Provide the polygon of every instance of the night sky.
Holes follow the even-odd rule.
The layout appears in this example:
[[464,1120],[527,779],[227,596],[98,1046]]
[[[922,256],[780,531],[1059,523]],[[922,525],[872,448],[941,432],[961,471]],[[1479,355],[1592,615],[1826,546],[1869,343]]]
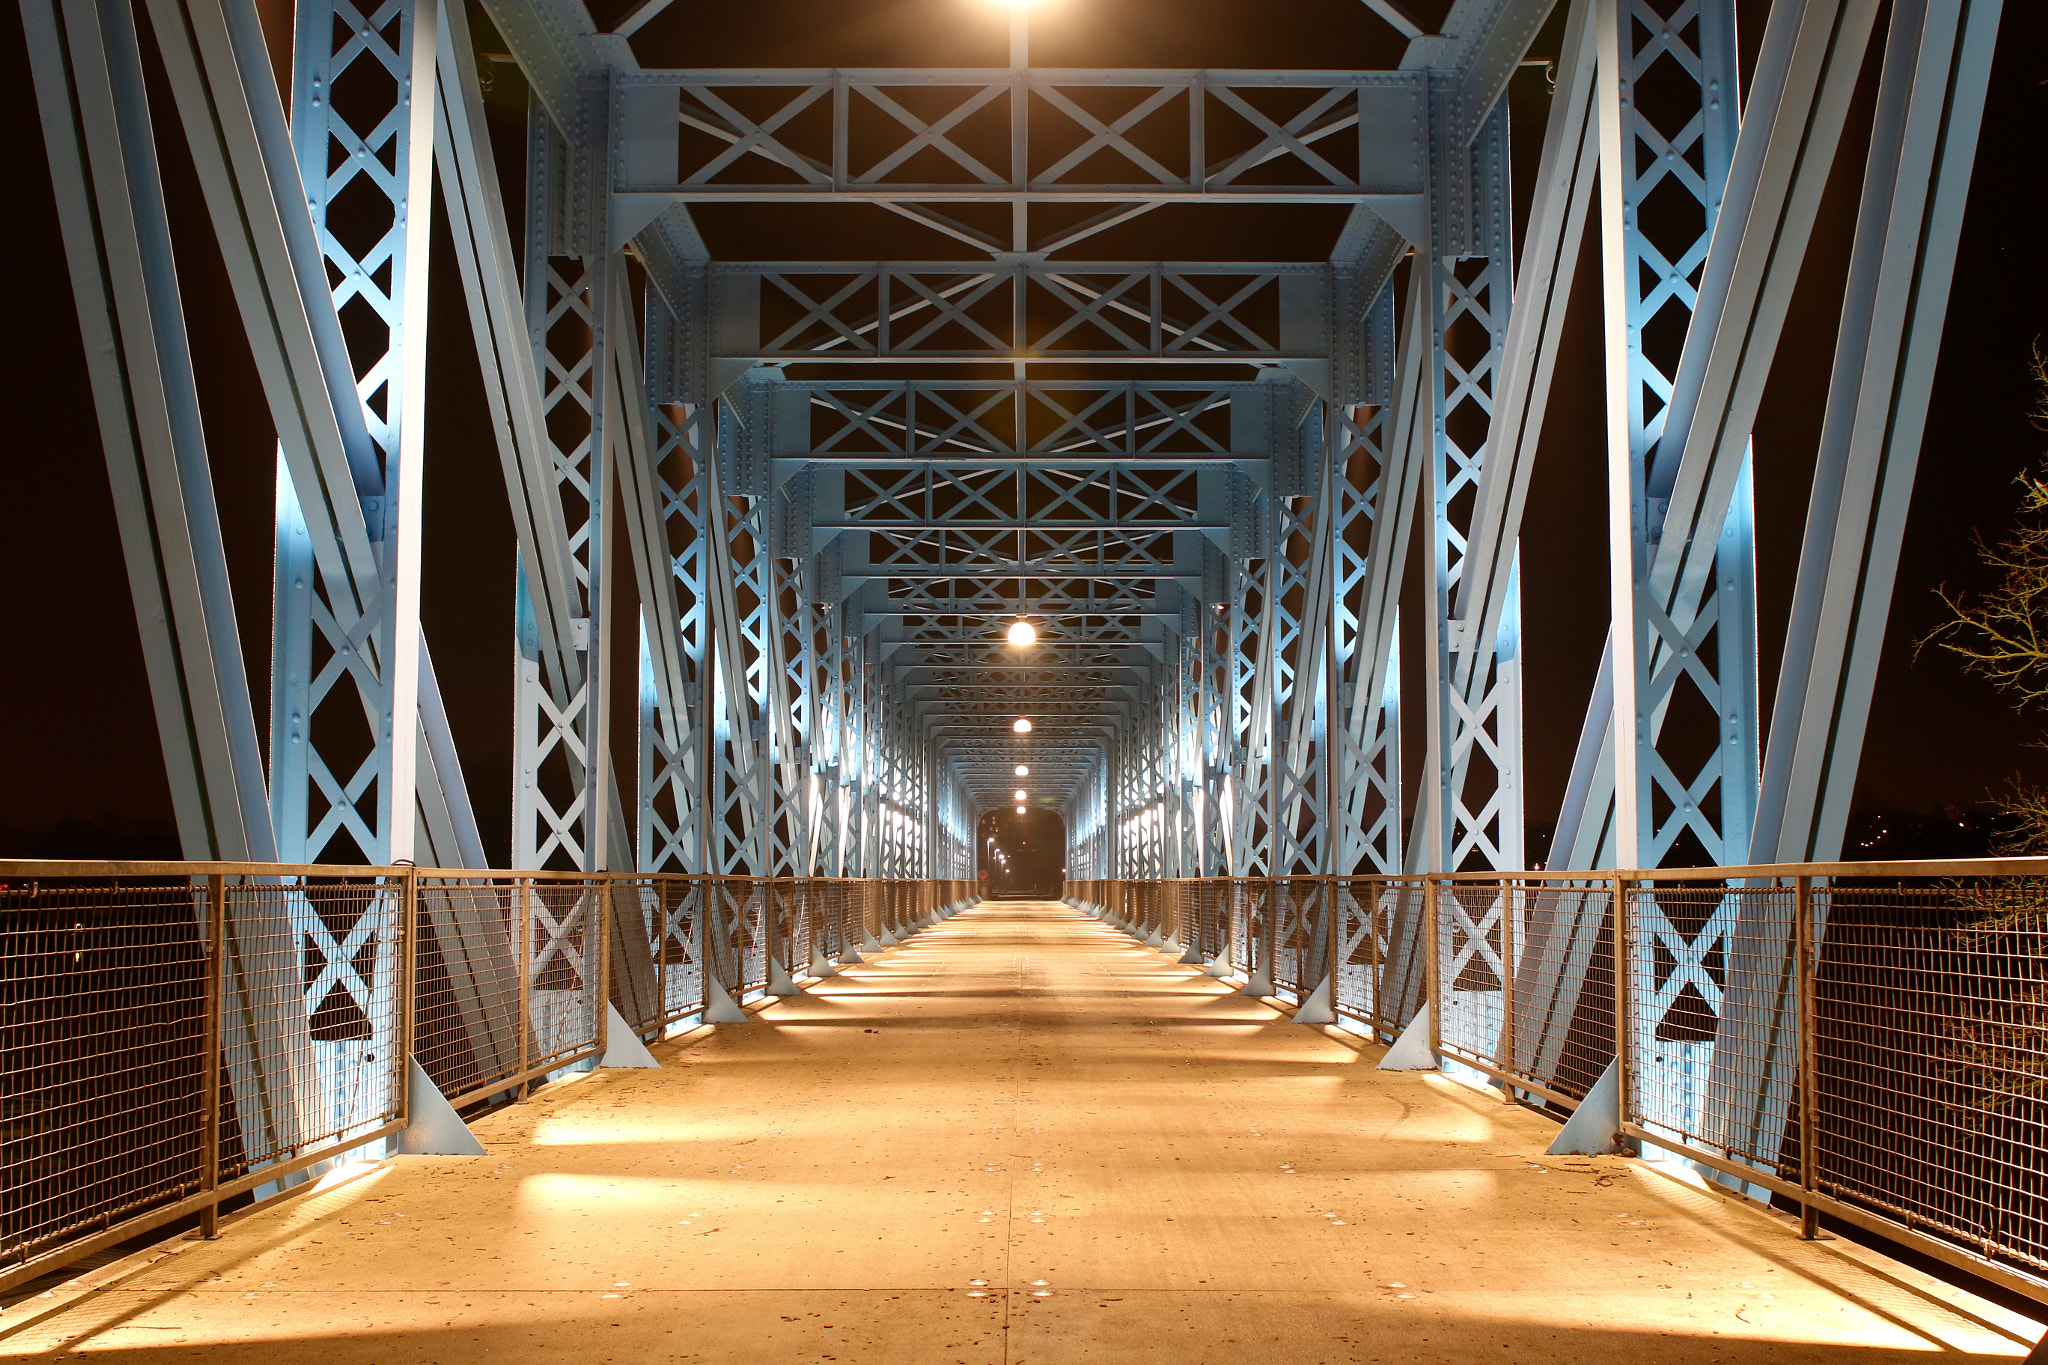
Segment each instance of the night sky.
[[[11,494],[0,506],[0,547],[16,644],[0,679],[7,737],[0,755],[0,828],[20,832],[106,816],[123,825],[96,853],[146,853],[139,828],[170,820],[168,797],[16,13],[0,21],[0,105],[13,128],[8,247],[19,268],[10,294]],[[2048,120],[2048,6],[2008,0],[1859,791],[1860,806],[1933,810],[1976,802],[2015,774],[2048,780],[2048,759],[2029,747],[2047,726],[1933,650],[1914,660],[1914,642],[1940,619],[1933,588],[1984,583],[1968,538],[1973,527],[1996,537],[2015,505],[2012,478],[2048,449],[2048,434],[2030,425],[2029,349],[2048,326],[2048,271],[2041,263],[2043,132]],[[511,752],[511,526],[443,217],[437,207],[424,615],[489,853],[506,857]],[[1596,230],[1584,254],[1524,530],[1527,816],[1533,828],[1554,820],[1606,625]],[[245,652],[260,713],[266,695],[274,438],[174,123],[158,120],[162,156]],[[1881,42],[1875,44],[1755,434],[1763,709],[1767,717],[1821,419]],[[1278,7],[1231,0],[1048,0],[1032,54],[1039,65],[1378,67],[1397,61],[1356,0],[1292,0]],[[985,0],[768,0],[739,7],[679,0],[635,42],[647,65],[1001,64],[1001,23]],[[941,256],[899,219],[874,211],[749,209],[702,215],[714,255],[758,258],[805,253],[824,235],[848,244],[838,255]],[[1263,209],[1189,226],[1159,214],[1087,248],[1091,258],[1160,259],[1153,232],[1209,234],[1215,257],[1319,259],[1333,234],[1328,212]],[[1526,208],[1547,98],[1542,73],[1529,69],[1511,87],[1518,199]],[[501,176],[517,191],[523,85],[502,65],[493,77]],[[1421,724],[1420,635],[1407,642],[1410,725]],[[1745,50],[1762,32],[1762,6],[1744,3]],[[1560,25],[1555,19],[1532,55],[1554,54]]]

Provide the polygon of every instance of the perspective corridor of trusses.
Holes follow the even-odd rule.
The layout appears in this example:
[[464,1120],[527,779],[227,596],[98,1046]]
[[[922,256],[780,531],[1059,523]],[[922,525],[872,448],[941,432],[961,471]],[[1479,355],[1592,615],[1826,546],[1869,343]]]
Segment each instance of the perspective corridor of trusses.
[[[29,44],[187,856],[483,865],[480,839],[419,618],[429,198],[439,184],[472,326],[430,344],[476,348],[519,540],[513,864],[789,875],[972,876],[976,816],[1022,800],[1064,813],[1072,876],[1253,875],[1523,866],[1518,528],[1582,239],[1601,242],[1613,621],[1551,860],[1577,868],[1830,857],[1838,851],[1888,605],[1998,17],[1994,1],[1860,0],[1777,0],[1744,71],[1731,0],[1292,0],[1279,6],[1146,0],[920,0],[826,30],[897,66],[856,66],[814,34],[749,35],[801,6],[422,0],[300,0],[284,104],[252,0],[143,0],[170,96],[150,104],[129,0],[24,0]],[[268,744],[243,678],[153,146],[182,127],[279,433],[278,563]],[[1760,716],[1748,438],[1860,70],[1884,65],[1824,434],[1774,715]],[[1546,23],[1563,32],[1549,107],[1531,205],[1517,232],[1504,93]],[[1425,696],[1401,696],[1397,615],[1413,537],[1421,540]],[[1194,53],[1255,53],[1267,67],[1078,64],[1146,60],[1144,34]],[[1416,809],[1401,804],[1403,702],[1427,714]],[[802,50],[804,67],[702,66],[704,51]],[[489,128],[524,99],[524,161]],[[637,752],[619,748],[617,706],[639,707]]]

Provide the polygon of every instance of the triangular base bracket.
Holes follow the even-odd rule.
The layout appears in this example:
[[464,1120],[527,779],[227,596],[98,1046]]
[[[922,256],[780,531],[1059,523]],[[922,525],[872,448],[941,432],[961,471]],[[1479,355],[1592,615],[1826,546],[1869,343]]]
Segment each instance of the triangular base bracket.
[[488,1153],[416,1060],[408,1056],[408,1126],[396,1136],[397,1153],[407,1155],[484,1156]]
[[1213,977],[1228,977],[1231,973],[1231,952],[1227,945],[1217,956],[1210,960],[1203,974]]
[[600,1068],[658,1069],[660,1065],[652,1056],[643,1042],[612,1004],[607,1003],[606,1051],[598,1064]]
[[1425,1003],[1380,1061],[1377,1069],[1399,1071],[1438,1070],[1437,1058],[1431,1048],[1431,1006]]
[[780,962],[771,957],[768,960],[769,982],[766,993],[772,996],[783,997],[796,996],[802,993],[800,987],[796,984],[787,968]]
[[1299,1005],[1291,1022],[1307,1025],[1333,1025],[1338,1021],[1332,1006],[1333,981],[1326,977]]
[[837,975],[837,968],[822,948],[814,945],[808,967],[809,975],[821,979]]
[[705,980],[706,1006],[701,1019],[706,1024],[748,1023],[748,1016],[727,990],[722,983],[707,975]]
[[1546,1150],[1546,1155],[1607,1155],[1627,1152],[1631,1149],[1620,1133],[1620,1082],[1619,1061],[1618,1057],[1612,1061]]

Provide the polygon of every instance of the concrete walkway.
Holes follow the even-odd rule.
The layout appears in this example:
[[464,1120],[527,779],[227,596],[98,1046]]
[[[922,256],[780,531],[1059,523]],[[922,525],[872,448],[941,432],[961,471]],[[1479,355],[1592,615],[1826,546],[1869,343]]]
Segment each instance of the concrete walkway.
[[1799,1243],[1782,1222],[1620,1160],[1543,1159],[1554,1125],[1436,1076],[1375,1072],[1378,1050],[1341,1033],[1304,1027],[1055,903],[984,905],[739,1024],[655,1049],[664,1070],[598,1072],[478,1122],[486,1159],[401,1158],[341,1187],[250,1216],[68,1306],[31,1300],[0,1317],[0,1357],[360,1365],[424,1362],[1044,1362],[1747,1362],[2017,1358],[2040,1328],[1840,1242]]

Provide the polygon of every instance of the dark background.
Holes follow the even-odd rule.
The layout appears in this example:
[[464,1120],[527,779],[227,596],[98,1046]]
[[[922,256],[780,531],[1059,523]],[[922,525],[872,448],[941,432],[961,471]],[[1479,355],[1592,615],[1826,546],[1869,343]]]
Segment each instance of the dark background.
[[[6,147],[14,189],[1,231],[16,267],[4,347],[10,399],[9,494],[0,505],[0,571],[8,583],[9,665],[0,671],[0,854],[174,855],[168,798],[17,17],[0,20],[0,109],[17,132]],[[1918,641],[1940,618],[1935,586],[1983,587],[1969,532],[1997,535],[2012,517],[2015,475],[2048,449],[2048,436],[2031,425],[2030,349],[2048,324],[2048,275],[2040,260],[2042,129],[2048,127],[2048,6],[2008,0],[1859,788],[1860,841],[1890,830],[1874,853],[1950,852],[1957,817],[2011,780],[2041,775],[2040,721]],[[509,516],[441,211],[436,209],[424,616],[489,853],[505,858],[510,807],[512,542]],[[1560,801],[1606,624],[1596,233],[1589,233],[1524,529],[1527,807],[1533,860]],[[1768,715],[1822,414],[1881,41],[1872,54],[1755,433],[1763,715]],[[267,687],[274,438],[174,124],[161,116],[158,131],[250,681],[261,714]],[[1034,12],[1036,65],[1379,67],[1397,64],[1400,47],[1356,0],[1299,0],[1255,7],[1236,0],[1048,0]],[[634,41],[647,65],[1002,64],[1004,12],[986,0],[760,0],[744,7],[678,0]],[[1093,242],[1087,256],[1314,259],[1326,256],[1336,221],[1328,210],[1164,210]],[[877,209],[729,209],[699,217],[715,255],[940,256],[921,231]],[[1530,69],[1511,86],[1518,201],[1527,206],[1548,96],[1542,72]],[[517,195],[524,90],[515,68],[488,63],[502,178]],[[1409,602],[1408,696],[1421,699],[1420,600]],[[289,12],[264,0],[278,58],[289,43]],[[1765,7],[1744,0],[1744,50],[1753,57]],[[502,47],[473,7],[479,44]],[[1531,56],[1556,52],[1555,19]]]

